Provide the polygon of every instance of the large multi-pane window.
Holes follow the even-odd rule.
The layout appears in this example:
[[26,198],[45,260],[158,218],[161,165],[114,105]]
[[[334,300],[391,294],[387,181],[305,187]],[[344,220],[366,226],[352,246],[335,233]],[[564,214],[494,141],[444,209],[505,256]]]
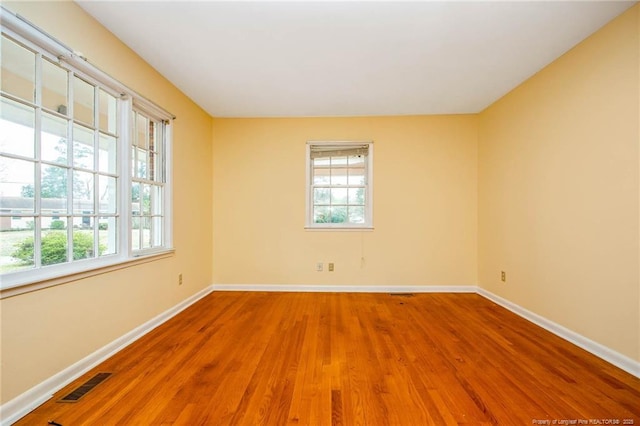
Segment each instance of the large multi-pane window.
[[372,143],[346,142],[308,142],[307,147],[307,228],[368,228],[372,226],[371,197],[372,163]]
[[[50,51],[28,37],[3,25],[0,43],[1,65],[0,90],[0,273],[4,288],[93,268],[170,248],[168,213],[167,159],[169,115],[163,116],[162,111],[137,95],[103,73],[80,70],[58,52]],[[56,42],[48,39],[47,48]],[[40,39],[47,37],[38,32]]]

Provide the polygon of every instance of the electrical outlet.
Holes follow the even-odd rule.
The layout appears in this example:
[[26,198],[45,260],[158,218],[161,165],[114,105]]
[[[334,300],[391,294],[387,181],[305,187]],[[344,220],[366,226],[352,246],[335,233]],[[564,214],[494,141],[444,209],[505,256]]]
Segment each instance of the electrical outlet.
[[182,285],[183,283],[183,276],[184,275],[180,274],[178,276],[178,285]]
[[322,272],[323,270],[323,264],[322,262],[318,262],[316,265],[316,271],[318,272]]
[[501,271],[501,280],[502,282],[506,282],[506,273],[505,271]]
[[334,263],[328,263],[328,270],[329,272],[333,272],[334,270]]

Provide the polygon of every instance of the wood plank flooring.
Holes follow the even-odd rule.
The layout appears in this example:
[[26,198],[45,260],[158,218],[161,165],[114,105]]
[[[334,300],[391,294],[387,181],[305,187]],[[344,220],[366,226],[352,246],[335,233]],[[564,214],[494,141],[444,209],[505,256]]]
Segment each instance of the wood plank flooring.
[[[544,421],[568,424],[640,424],[640,380],[474,294],[416,294],[412,297],[380,294],[272,293],[214,292],[57,393],[52,399],[21,420],[18,425],[46,425],[49,419],[63,425],[403,425],[529,425]],[[75,404],[55,402],[99,372],[113,372],[112,376]]]

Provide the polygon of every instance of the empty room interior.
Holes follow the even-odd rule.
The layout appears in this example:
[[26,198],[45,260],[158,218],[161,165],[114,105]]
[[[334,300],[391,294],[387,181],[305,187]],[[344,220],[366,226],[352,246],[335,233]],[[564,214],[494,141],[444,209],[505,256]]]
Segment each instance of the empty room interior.
[[381,425],[464,424],[640,424],[640,4],[626,1],[556,2],[52,2],[2,1],[0,145],[0,419],[1,425],[160,424],[210,425],[241,424]]

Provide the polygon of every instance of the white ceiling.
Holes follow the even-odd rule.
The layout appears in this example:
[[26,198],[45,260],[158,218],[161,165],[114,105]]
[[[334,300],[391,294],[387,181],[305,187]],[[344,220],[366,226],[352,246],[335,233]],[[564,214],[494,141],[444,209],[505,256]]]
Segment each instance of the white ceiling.
[[574,46],[635,3],[627,1],[511,2],[358,2],[354,1],[324,2],[98,1],[77,1],[81,6],[210,114],[217,117],[338,116],[470,113],[479,112]]

